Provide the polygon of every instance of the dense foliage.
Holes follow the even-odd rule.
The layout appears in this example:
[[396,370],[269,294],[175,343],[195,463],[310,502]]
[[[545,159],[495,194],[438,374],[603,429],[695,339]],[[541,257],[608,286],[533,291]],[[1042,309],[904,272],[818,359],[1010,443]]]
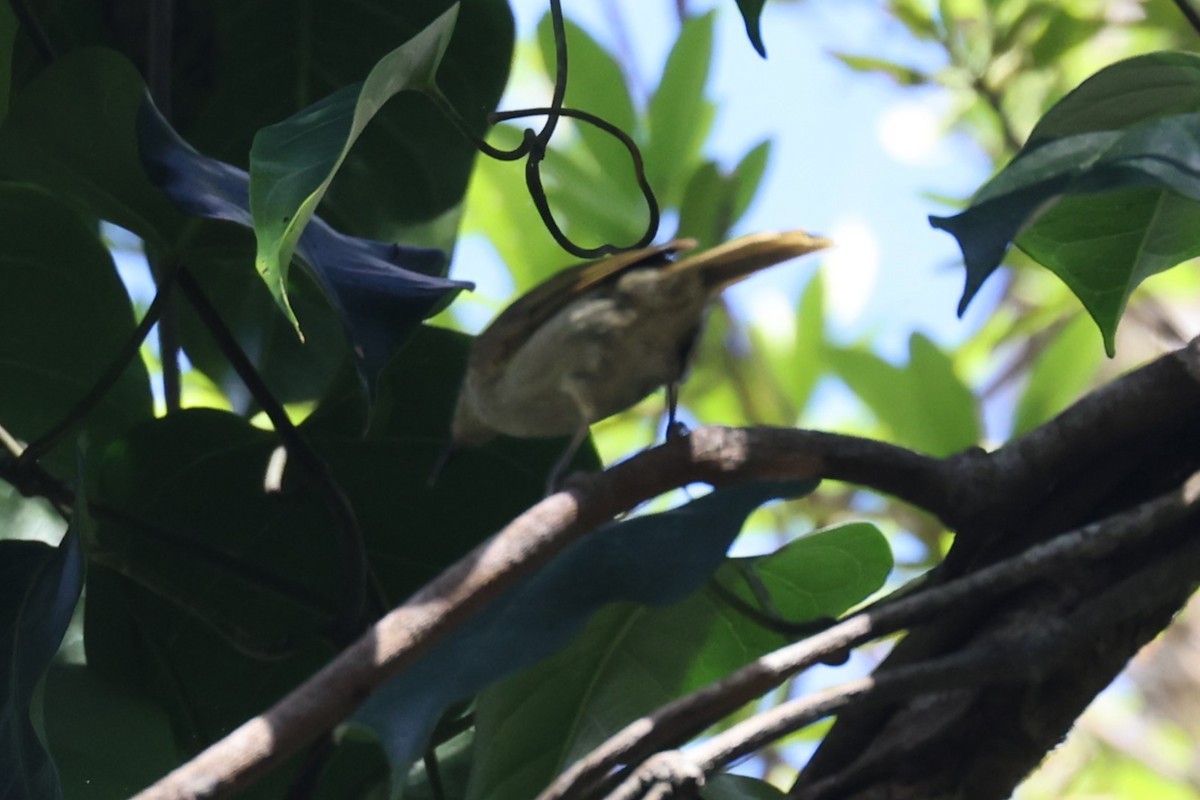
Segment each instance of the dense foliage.
[[[485,237],[521,291],[571,261],[546,227],[587,248],[637,243],[657,202],[667,233],[713,246],[737,232],[768,168],[769,141],[727,166],[710,156],[713,13],[687,15],[655,86],[636,98],[620,60],[569,18],[559,36],[548,13],[533,44],[552,78],[559,50],[570,54],[563,106],[585,112],[555,131],[511,114],[493,126],[514,53],[513,21],[506,0],[206,3],[16,2],[0,5],[0,740],[0,797],[128,797],[171,772],[261,798],[532,798],[637,717],[702,698],[642,735],[563,796],[642,796],[656,785],[703,786],[704,798],[777,797],[797,775],[785,760],[826,737],[789,797],[1005,797],[1052,749],[1095,695],[1176,614],[1200,579],[1190,476],[1200,468],[1200,358],[1187,347],[1150,361],[1145,331],[1175,331],[1168,309],[1195,281],[1178,269],[1148,292],[1140,284],[1200,254],[1200,66],[1186,18],[1168,3],[1141,3],[1144,19],[1116,19],[1098,2],[896,0],[883,4],[905,33],[945,51],[936,74],[866,54],[839,54],[849,68],[953,94],[955,119],[1002,167],[968,202],[931,221],[958,241],[966,269],[964,309],[986,281],[1008,281],[988,323],[953,350],[915,333],[904,365],[827,337],[819,273],[798,299],[795,340],[783,342],[717,308],[683,399],[695,418],[748,430],[702,429],[537,504],[564,442],[503,439],[457,455],[431,484],[471,342],[451,314],[465,282],[446,277],[459,236]],[[768,693],[814,663],[841,664],[855,647],[910,631],[869,679],[815,696],[803,680],[778,729],[765,726]],[[316,675],[321,682],[268,721],[275,740],[240,765],[220,753],[200,778],[190,761]],[[853,429],[822,435],[801,430],[821,381],[841,381],[867,410]],[[600,451],[626,455],[654,441],[663,405],[652,398],[601,429]],[[117,265],[136,243],[156,284],[152,302],[132,297]],[[743,15],[749,44],[765,54],[761,1],[724,2]],[[739,533],[772,542],[765,556],[725,558]],[[727,774],[728,765],[756,753],[770,781]],[[1005,414],[1002,442],[985,442],[982,409]],[[702,744],[673,760],[645,759],[699,737]],[[1196,784],[1142,772],[1163,792]],[[601,459],[589,445],[572,465],[595,472]],[[921,551],[895,564],[898,536]],[[742,668],[788,662],[761,680]],[[1147,365],[1091,391],[1137,358]],[[715,491],[666,494],[702,482]],[[619,515],[664,494],[637,517]]]

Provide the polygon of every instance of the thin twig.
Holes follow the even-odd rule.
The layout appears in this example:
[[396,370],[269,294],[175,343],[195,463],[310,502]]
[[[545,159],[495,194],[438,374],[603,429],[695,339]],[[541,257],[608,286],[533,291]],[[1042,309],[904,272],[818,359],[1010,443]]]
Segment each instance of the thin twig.
[[[857,679],[808,696],[784,703],[737,724],[684,752],[668,752],[647,760],[614,789],[604,795],[606,800],[638,800],[649,795],[656,783],[672,786],[694,779],[694,773],[711,774],[729,762],[749,754],[794,731],[850,707],[891,701],[935,691],[1015,679],[1016,675],[1005,664],[1001,669],[991,650],[978,652],[972,651]],[[654,762],[662,755],[669,756],[663,761]]]
[[164,292],[168,293],[173,282],[173,274],[167,274],[162,278],[153,300],[135,329],[101,375],[82,398],[51,429],[29,444],[19,458],[18,467],[23,467],[41,458],[55,446],[65,434],[86,418],[104,398],[138,355],[141,347],[162,312]]
[[973,87],[977,94],[981,97],[996,116],[1000,126],[1001,135],[1005,146],[1010,154],[1020,151],[1023,145],[1023,140],[1017,133],[1003,108],[1003,100],[997,91],[987,83],[984,78],[980,77],[975,80]]

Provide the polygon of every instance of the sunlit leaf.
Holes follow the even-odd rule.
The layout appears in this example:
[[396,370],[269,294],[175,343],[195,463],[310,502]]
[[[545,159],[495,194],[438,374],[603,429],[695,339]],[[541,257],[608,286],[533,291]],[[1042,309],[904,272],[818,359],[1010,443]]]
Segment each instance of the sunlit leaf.
[[433,90],[437,69],[452,34],[459,6],[455,5],[415,37],[383,57],[362,83],[347,86],[292,117],[260,131],[251,150],[250,203],[258,243],[257,268],[279,304],[299,331],[299,325],[287,299],[287,272],[293,251],[351,146],[382,105],[395,94],[409,90]]
[[650,99],[646,113],[647,139],[643,154],[651,184],[664,207],[678,204],[688,177],[700,159],[700,149],[708,134],[713,116],[713,108],[704,95],[709,73],[712,51],[714,15],[710,13],[687,20],[668,57],[661,81]]
[[897,367],[866,351],[830,347],[826,352],[832,369],[894,435],[897,442],[934,455],[946,456],[978,443],[980,436],[978,412],[973,395],[956,375],[951,360],[926,337],[918,333],[910,337],[910,363],[904,367]]
[[851,69],[860,72],[879,73],[887,76],[899,85],[908,87],[924,85],[930,81],[930,76],[918,69],[879,58],[845,53],[835,53],[832,55]]

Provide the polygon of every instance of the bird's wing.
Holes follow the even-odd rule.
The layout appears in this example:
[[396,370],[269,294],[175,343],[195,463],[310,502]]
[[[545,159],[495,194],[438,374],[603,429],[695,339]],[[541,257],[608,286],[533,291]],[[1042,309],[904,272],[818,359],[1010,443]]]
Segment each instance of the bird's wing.
[[688,238],[617,254],[595,261],[570,266],[558,272],[517,299],[496,317],[476,339],[470,357],[470,366],[477,368],[505,364],[536,330],[570,302],[586,291],[607,282],[615,281],[623,274],[636,268],[669,264],[674,253],[694,247],[696,243]]

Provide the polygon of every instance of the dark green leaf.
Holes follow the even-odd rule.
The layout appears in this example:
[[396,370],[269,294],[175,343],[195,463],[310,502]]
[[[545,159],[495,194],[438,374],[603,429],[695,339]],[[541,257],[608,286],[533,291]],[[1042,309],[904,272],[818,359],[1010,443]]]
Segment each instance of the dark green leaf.
[[[610,524],[572,545],[526,580],[510,589],[446,637],[432,652],[388,683],[367,702],[355,718],[376,727],[396,767],[406,766],[423,748],[434,723],[451,703],[468,698],[493,682],[562,648],[599,609],[615,602],[634,602],[660,605],[676,601],[703,583],[713,573],[748,513],[765,500],[810,491],[812,484],[756,484],[726,489],[669,512]],[[486,660],[471,657],[481,651],[491,654]]]
[[[101,520],[89,581],[86,629],[89,665],[107,679],[149,695],[168,712],[181,749],[203,746],[262,709],[315,670],[334,651],[327,640],[329,624],[340,607],[346,583],[335,525],[302,467],[293,462],[285,469],[282,493],[264,492],[264,472],[278,439],[232,415],[209,410],[189,410],[143,425],[109,448],[100,466],[99,499],[123,515]],[[462,374],[470,338],[447,331],[424,329],[411,340],[381,377],[370,429],[363,438],[360,406],[352,400],[315,418],[312,441],[331,466],[360,523],[369,563],[372,611],[381,613],[399,602],[543,495],[546,475],[566,442],[505,440],[458,456],[429,488],[432,466],[448,440],[449,416]],[[585,447],[575,462],[580,468],[595,468],[595,454]],[[467,486],[475,502],[462,503]]]
[[1038,262],[1058,275],[1081,301],[1102,332],[1107,353],[1114,354],[1116,329],[1132,291],[1145,279],[1200,254],[1200,203],[1171,193],[1149,188],[1133,188],[1090,195],[1064,197],[1017,240],[1020,247]]
[[[254,247],[251,231],[229,225],[203,225],[189,243],[190,263],[198,265],[190,272],[257,370],[274,397],[282,403],[310,402],[320,398],[351,353],[341,316],[306,269],[291,272],[289,294],[306,333],[304,342],[299,341],[263,284],[247,263]],[[180,337],[192,366],[206,374],[220,389],[236,413],[247,414],[260,410],[242,381],[190,304],[184,303],[179,307]],[[395,348],[390,343],[363,351],[380,361]],[[383,316],[385,324],[398,329],[401,315],[395,310]],[[371,382],[369,369],[364,377]]]
[[[347,724],[340,727],[335,734],[335,746],[310,796],[314,800],[387,800],[391,797],[390,786],[392,769],[376,737],[369,731],[357,725]],[[406,791],[403,797],[412,799]]]
[[43,712],[48,746],[58,767],[65,799],[130,797],[156,780],[178,764],[183,754],[174,747],[169,720],[162,710],[144,695],[105,680],[82,664],[59,661],[52,666],[46,678]]
[[473,745],[474,737],[473,728],[454,738],[437,749],[438,780],[443,791],[439,792],[430,778],[423,760],[415,764],[409,772],[402,796],[406,800],[442,800],[465,797],[474,754]]
[[[0,184],[0,387],[0,419],[8,430],[25,441],[32,441],[56,426],[86,394],[132,336],[135,325],[131,305],[111,259],[93,228],[54,195],[25,185]],[[136,355],[111,390],[92,408],[75,431],[87,432],[90,445],[98,448],[139,421],[150,417],[153,411],[148,376],[143,362]],[[43,463],[64,475],[74,474],[73,434],[51,452]]]
[[743,18],[747,34],[753,46],[760,56],[766,58],[766,51],[761,32],[761,14],[766,0],[736,0],[740,12]]
[[[712,592],[700,591],[663,609],[621,604],[599,613],[568,649],[485,691],[477,709],[479,757],[468,797],[472,800],[504,800],[534,796],[564,767],[636,717],[724,675],[753,658],[782,645],[785,639],[752,623],[716,599]],[[740,570],[754,571],[771,596],[773,611],[795,621],[839,614],[880,587],[892,567],[887,540],[872,526],[860,523],[824,531],[796,540],[771,556],[743,560],[741,570],[726,564],[717,574],[722,583],[751,599]],[[682,556],[693,557],[685,548],[662,558],[674,569]],[[706,533],[706,526],[695,524],[694,534]],[[639,569],[649,576],[654,568],[647,564]]]
[[999,263],[1013,240],[1068,282],[1096,320],[1111,351],[1116,326],[1130,292],[1148,275],[1166,269],[1200,252],[1200,236],[1193,227],[1200,190],[1200,56],[1179,53],[1144,56],[1119,63],[1093,76],[1047,113],[1018,157],[982,188],[966,211],[949,218],[930,218],[933,225],[951,232],[959,240],[968,271],[960,313]]
[[112,51],[85,48],[62,57],[19,93],[0,132],[0,175],[34,183],[84,211],[132,231],[161,251],[175,236],[184,220],[148,180],[137,149],[136,120],[145,92],[141,78],[129,63]]
[[1026,150],[1038,143],[1082,133],[1123,130],[1139,124],[1200,112],[1200,55],[1182,52],[1159,52],[1131,58],[1102,69],[1067,95],[1044,115],[1031,133]]

